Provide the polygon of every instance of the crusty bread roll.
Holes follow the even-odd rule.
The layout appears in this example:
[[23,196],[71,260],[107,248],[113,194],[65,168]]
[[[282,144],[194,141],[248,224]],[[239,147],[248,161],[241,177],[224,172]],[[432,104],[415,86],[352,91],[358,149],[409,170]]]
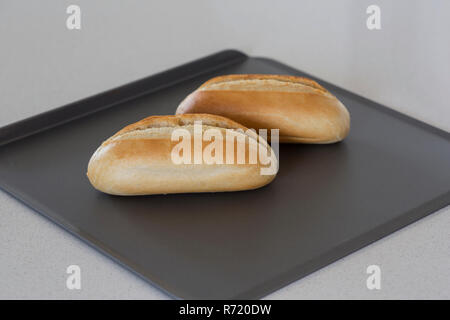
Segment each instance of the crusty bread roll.
[[219,115],[227,117],[244,125],[249,128],[260,129],[279,129],[279,141],[290,143],[333,143],[343,139],[348,135],[350,124],[350,116],[345,106],[334,96],[316,82],[309,79],[293,76],[252,74],[254,75],[230,75],[216,77],[206,82],[182,101],[175,114],[198,113],[206,113]]
[[[271,182],[275,177],[278,167],[276,156],[270,146],[254,132],[231,120],[220,116],[204,114],[190,114],[171,116],[152,116],[126,127],[108,139],[95,151],[88,165],[87,176],[94,187],[103,192],[115,195],[141,195],[196,192],[236,191],[259,188]],[[176,129],[178,133],[188,134],[189,138],[186,142],[190,147],[181,152],[176,147],[183,139],[178,136],[174,140],[172,135]],[[173,161],[173,152],[179,156],[188,155],[190,150],[189,162],[177,164]],[[223,162],[203,157],[208,154],[214,156],[222,156]],[[223,147],[222,154],[218,148],[211,152],[212,141]],[[195,153],[200,154],[200,163],[194,159]],[[216,133],[214,137],[209,136],[209,141],[205,138],[208,133]],[[270,166],[276,170],[262,172]],[[261,152],[268,157],[262,162]],[[194,141],[195,137],[199,138],[200,145]],[[233,139],[227,141],[227,132]],[[256,153],[259,159],[252,158]]]

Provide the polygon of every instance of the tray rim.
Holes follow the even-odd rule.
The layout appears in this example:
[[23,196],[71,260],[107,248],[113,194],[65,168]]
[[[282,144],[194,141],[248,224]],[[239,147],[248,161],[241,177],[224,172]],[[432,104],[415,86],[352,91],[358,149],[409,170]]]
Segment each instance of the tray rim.
[[[64,124],[126,102],[158,91],[207,73],[215,71],[251,58],[260,60],[284,69],[288,69],[293,73],[299,73],[296,69],[269,57],[259,56],[249,56],[241,51],[234,49],[226,49],[149,76],[129,82],[124,84],[52,109],[11,123],[0,127],[0,147],[10,143]],[[405,114],[390,107],[360,95],[310,74],[302,71],[308,77],[336,90],[344,91],[371,107],[438,135],[450,141],[450,133],[442,129],[409,115]],[[127,97],[116,101],[100,103],[100,105],[89,110],[80,110],[79,105],[90,104],[95,105],[101,100],[120,91],[128,91],[142,85],[149,87],[143,91],[129,92]],[[206,69],[196,73],[188,73],[189,68],[198,68],[202,62],[206,62]],[[157,83],[166,78],[164,85],[147,85],[153,82]],[[68,118],[60,116],[66,112],[72,113]],[[173,75],[180,73],[186,73],[183,77]]]
[[[14,122],[0,127],[0,147],[10,143],[67,123],[126,102],[164,89],[196,77],[200,75],[216,71],[226,67],[247,60],[248,56],[240,51],[233,49],[226,49],[180,65],[152,75],[120,85],[96,94],[88,96],[61,106]],[[124,95],[124,90],[126,97],[116,100],[116,96],[120,96]],[[190,70],[202,70],[194,73]]]

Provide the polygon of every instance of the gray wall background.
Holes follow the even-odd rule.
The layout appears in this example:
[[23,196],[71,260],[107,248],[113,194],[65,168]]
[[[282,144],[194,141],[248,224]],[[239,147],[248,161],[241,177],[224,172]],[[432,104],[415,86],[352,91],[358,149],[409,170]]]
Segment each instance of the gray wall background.
[[[189,1],[87,0],[0,0],[0,126],[13,122],[152,74],[225,48],[237,48],[250,55],[271,57],[450,132],[450,107],[446,96],[450,85],[450,17],[450,1],[386,0],[246,1],[193,0]],[[0,196],[0,298],[165,298],[160,293],[2,192]],[[273,294],[273,298],[449,298],[449,236],[450,215],[448,207],[316,273]],[[376,292],[365,289],[365,267],[373,263],[381,265],[386,275],[383,290]],[[65,267],[72,263],[81,265],[83,272],[83,290],[79,292],[65,290]],[[69,4],[79,4],[82,10],[82,28],[79,32],[66,30],[66,9]],[[366,27],[366,7],[374,3],[381,7],[382,30],[369,32]]]
[[[403,0],[387,1],[383,0],[247,1],[232,0],[228,1],[200,0],[184,1],[94,0],[42,0],[38,1],[2,0],[0,4],[0,105],[2,110],[0,125],[3,125],[180,64],[225,48],[238,48],[251,55],[272,57],[345,88],[446,130],[450,130],[450,121],[442,116],[449,107],[446,95],[450,86],[450,37],[450,2],[446,0]],[[78,31],[67,31],[65,9],[70,4],[79,4],[82,10],[82,29]],[[366,7],[372,3],[381,6],[382,30],[370,31],[366,28]]]

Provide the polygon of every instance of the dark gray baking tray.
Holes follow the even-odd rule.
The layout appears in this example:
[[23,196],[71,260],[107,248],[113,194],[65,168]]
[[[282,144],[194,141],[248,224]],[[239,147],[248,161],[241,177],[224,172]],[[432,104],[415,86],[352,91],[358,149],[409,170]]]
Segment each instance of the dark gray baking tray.
[[95,191],[90,185],[85,175],[88,160],[99,144],[125,125],[150,115],[173,114],[179,102],[208,78],[222,74],[239,73],[305,74],[270,59],[248,57],[240,52],[228,50],[17,123],[0,129],[0,179],[2,188],[34,209],[171,295],[182,298],[259,298],[336,260],[450,203],[450,134],[439,130],[325,82],[318,80],[342,101],[352,113],[352,127],[350,135],[344,142],[330,145],[280,145],[280,172],[272,184],[258,190],[228,193],[166,195],[138,197],[114,197]]

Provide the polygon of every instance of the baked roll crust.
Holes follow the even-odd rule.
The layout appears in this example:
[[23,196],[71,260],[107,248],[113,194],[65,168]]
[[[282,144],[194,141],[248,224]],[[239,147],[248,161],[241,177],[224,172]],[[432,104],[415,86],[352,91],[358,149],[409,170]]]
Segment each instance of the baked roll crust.
[[289,143],[331,143],[343,140],[348,135],[350,127],[350,114],[344,105],[334,96],[315,81],[305,78],[292,76],[276,75],[245,74],[243,75],[230,75],[213,78],[206,82],[182,101],[177,109],[176,114],[199,113],[207,113],[224,116],[242,124],[249,128],[260,129],[280,129],[279,141]]
[[[125,127],[100,145],[92,156],[88,164],[87,177],[95,189],[106,193],[116,195],[142,195],[176,193],[235,191],[253,189],[261,187],[271,182],[275,177],[278,167],[276,156],[266,141],[245,127],[229,119],[220,116],[205,114],[190,114],[170,116],[152,116]],[[182,139],[173,139],[173,132],[179,128],[181,133],[187,134],[189,148],[182,152],[191,153],[190,162],[174,163],[173,152]],[[209,154],[218,157],[213,159],[202,158],[200,163],[195,163],[194,153],[199,150],[202,156],[208,153],[208,147],[213,141],[223,148],[218,148]],[[268,157],[263,161],[259,158],[252,162],[252,155],[261,151]],[[217,134],[208,141],[203,140],[208,130]],[[232,144],[227,145],[227,133],[233,137]],[[197,135],[201,140],[200,149],[194,140]],[[270,166],[274,166],[275,170],[261,173]],[[220,152],[222,156],[222,162],[218,161]]]

